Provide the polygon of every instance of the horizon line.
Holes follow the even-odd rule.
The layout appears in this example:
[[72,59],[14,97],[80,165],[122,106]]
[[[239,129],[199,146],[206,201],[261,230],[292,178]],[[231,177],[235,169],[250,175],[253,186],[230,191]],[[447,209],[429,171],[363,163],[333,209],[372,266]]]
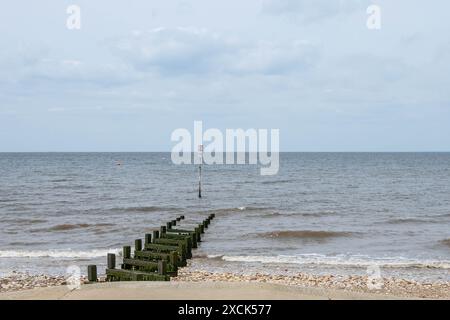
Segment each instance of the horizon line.
[[[290,150],[286,151],[280,151],[277,153],[450,153],[450,150],[422,150],[400,151],[386,150],[382,150],[374,151],[376,150],[368,151],[370,150],[362,151],[328,151],[321,151],[303,150],[295,151]],[[0,154],[5,153],[170,153],[173,151],[0,151]],[[239,153],[235,151],[233,152],[218,151],[216,152],[229,153]],[[196,153],[198,152],[192,151],[191,153]],[[249,153],[247,150],[245,153]]]

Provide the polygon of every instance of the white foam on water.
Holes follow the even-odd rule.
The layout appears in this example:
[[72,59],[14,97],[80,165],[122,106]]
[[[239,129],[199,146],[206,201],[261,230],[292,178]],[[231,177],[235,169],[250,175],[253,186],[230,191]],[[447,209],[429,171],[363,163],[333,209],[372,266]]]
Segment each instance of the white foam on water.
[[111,249],[95,249],[84,251],[68,249],[42,250],[0,250],[0,258],[41,258],[45,257],[52,258],[87,258],[106,257],[107,253],[112,253],[119,254],[122,250],[115,248]]
[[[341,266],[354,267],[366,267],[376,265],[380,267],[391,268],[425,268],[446,269],[450,269],[450,260],[417,260],[400,257],[390,258],[373,258],[366,256],[348,256],[344,255],[328,256],[317,254],[304,254],[302,255],[289,255],[267,256],[223,256],[221,260],[233,262],[255,262],[271,264],[292,264],[309,265],[313,264],[318,265]],[[217,258],[217,255],[210,255],[209,258]]]

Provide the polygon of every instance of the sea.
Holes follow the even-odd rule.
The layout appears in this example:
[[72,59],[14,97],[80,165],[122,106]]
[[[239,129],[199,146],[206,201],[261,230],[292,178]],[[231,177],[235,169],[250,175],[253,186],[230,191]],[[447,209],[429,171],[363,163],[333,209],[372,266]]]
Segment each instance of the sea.
[[88,264],[96,264],[100,275],[105,271],[107,253],[117,253],[119,261],[123,245],[133,245],[135,241],[181,214],[187,218],[181,223],[187,227],[197,224],[212,212],[216,216],[204,235],[199,249],[195,250],[191,268],[214,272],[294,274],[301,272],[338,275],[363,274],[376,270],[383,276],[428,281],[450,281],[450,153],[280,153],[280,171],[274,176],[261,176],[259,165],[204,165],[202,170],[203,196],[198,198],[198,165],[173,165],[170,153],[0,153],[0,275],[7,275],[14,271],[41,274],[63,275],[78,266],[84,275]]

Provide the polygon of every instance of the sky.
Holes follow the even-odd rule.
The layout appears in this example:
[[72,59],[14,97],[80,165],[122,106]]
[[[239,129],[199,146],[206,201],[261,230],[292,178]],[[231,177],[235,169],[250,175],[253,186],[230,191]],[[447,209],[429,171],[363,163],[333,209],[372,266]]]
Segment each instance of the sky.
[[[0,152],[91,151],[169,151],[176,144],[169,139],[176,128],[193,130],[194,120],[202,120],[204,128],[234,129],[241,128],[280,129],[280,151],[450,151],[450,2],[445,0],[424,1],[412,0],[165,0],[44,0],[36,1],[14,0],[0,4]],[[368,6],[373,4],[381,7],[381,30],[367,29]],[[66,23],[70,15],[66,12],[68,5],[78,5],[81,10],[81,29],[68,29]]]

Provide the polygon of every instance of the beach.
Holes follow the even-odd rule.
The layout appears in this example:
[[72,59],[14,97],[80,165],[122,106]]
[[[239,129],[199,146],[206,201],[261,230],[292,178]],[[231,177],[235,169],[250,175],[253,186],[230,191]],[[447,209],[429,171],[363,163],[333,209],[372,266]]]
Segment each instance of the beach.
[[105,277],[100,277],[98,283],[88,284],[85,277],[80,278],[80,288],[69,287],[65,277],[35,276],[15,273],[7,278],[0,279],[0,300],[5,299],[182,299],[192,300],[217,299],[303,299],[431,299],[450,299],[450,282],[419,282],[402,279],[390,278],[384,278],[376,280],[383,284],[378,288],[370,287],[371,279],[367,276],[357,276],[337,277],[332,275],[318,276],[307,274],[299,274],[292,276],[287,276],[268,274],[255,274],[243,275],[228,273],[216,273],[192,270],[188,267],[180,269],[178,277],[172,278],[170,282],[105,282]]
[[283,285],[268,283],[216,282],[207,282],[118,282],[83,285],[79,290],[70,290],[65,286],[42,288],[4,293],[0,293],[0,300],[18,299],[23,300],[101,300],[105,299],[112,300],[120,299],[126,300],[130,299],[135,300],[295,300],[300,299],[304,300],[355,299],[400,299],[392,295],[368,294],[340,290],[313,288]]

